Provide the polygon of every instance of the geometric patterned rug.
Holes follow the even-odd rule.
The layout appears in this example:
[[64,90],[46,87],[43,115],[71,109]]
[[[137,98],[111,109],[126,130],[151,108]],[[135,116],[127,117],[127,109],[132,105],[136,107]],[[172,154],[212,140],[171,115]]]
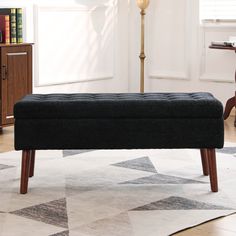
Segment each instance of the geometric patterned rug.
[[19,187],[21,156],[21,152],[0,153],[0,236],[69,236],[166,236],[213,219],[231,214],[236,212],[236,149],[235,144],[227,143],[225,148],[217,151],[218,176],[219,180],[219,193],[210,192],[209,178],[202,175],[200,152],[196,150],[88,150],[38,151],[36,157],[35,176],[29,180],[29,192],[25,195],[19,195]]

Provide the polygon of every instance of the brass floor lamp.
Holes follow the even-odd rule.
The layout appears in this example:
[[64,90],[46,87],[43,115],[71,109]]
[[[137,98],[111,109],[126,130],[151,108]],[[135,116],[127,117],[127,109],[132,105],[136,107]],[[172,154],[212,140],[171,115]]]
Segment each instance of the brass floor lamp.
[[138,7],[142,10],[140,11],[141,17],[141,50],[139,58],[140,58],[140,92],[143,93],[144,93],[144,62],[146,57],[145,54],[144,48],[145,44],[145,40],[144,36],[145,32],[145,26],[144,22],[145,20],[145,16],[146,12],[145,11],[149,4],[149,0],[136,0]]

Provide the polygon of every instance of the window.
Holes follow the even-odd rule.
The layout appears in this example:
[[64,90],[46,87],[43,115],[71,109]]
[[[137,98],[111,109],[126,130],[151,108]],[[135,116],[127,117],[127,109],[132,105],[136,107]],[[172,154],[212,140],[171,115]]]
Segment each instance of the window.
[[224,21],[228,22],[232,21],[236,21],[236,0],[200,0],[200,17],[201,21]]

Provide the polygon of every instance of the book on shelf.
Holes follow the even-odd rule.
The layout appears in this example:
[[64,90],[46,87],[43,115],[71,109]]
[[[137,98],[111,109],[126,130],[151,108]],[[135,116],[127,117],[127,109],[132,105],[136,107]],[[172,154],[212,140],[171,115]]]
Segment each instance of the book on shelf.
[[22,16],[23,12],[22,8],[17,8],[16,11],[16,33],[17,43],[23,43],[23,29]]
[[7,15],[9,16],[10,28],[10,43],[22,43],[23,41],[23,34],[22,17],[23,12],[22,8],[0,8],[0,15]]
[[10,17],[10,21],[11,31],[10,29],[11,33],[11,43],[15,43],[17,42],[16,37],[16,9],[14,8],[12,8],[10,9],[11,13]]
[[9,15],[0,15],[0,29],[2,33],[2,42],[5,43],[10,43],[10,19]]

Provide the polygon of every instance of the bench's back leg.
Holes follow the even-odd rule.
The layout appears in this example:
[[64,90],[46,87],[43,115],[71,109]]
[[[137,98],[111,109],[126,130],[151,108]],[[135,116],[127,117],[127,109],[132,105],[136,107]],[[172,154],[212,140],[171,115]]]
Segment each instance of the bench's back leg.
[[207,149],[202,149],[200,150],[201,156],[202,165],[203,173],[206,177],[207,176],[209,175],[209,169],[208,158],[208,154]]
[[211,188],[212,192],[218,192],[218,187],[217,172],[216,157],[215,153],[215,149],[207,149],[208,156],[209,170],[210,178]]
[[22,194],[26,194],[28,189],[28,182],[30,167],[31,151],[29,150],[23,150],[22,153],[22,161],[21,172],[21,176],[20,193]]
[[29,177],[33,177],[34,176],[34,172],[35,160],[35,150],[31,150],[30,153],[30,166]]

